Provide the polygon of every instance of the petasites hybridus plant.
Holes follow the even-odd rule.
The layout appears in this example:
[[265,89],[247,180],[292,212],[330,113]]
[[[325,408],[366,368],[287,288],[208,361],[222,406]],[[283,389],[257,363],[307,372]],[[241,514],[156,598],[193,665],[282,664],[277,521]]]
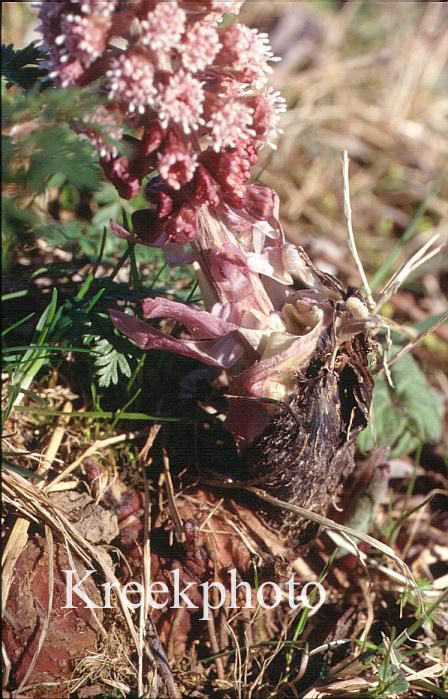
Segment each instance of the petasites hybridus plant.
[[[286,241],[278,219],[278,197],[271,189],[251,182],[251,172],[263,145],[274,147],[280,114],[285,108],[284,100],[267,82],[274,59],[267,36],[236,21],[222,23],[224,13],[236,15],[242,3],[231,0],[72,0],[40,3],[41,28],[50,56],[51,77],[61,86],[92,85],[104,99],[87,123],[75,127],[94,144],[106,176],[125,199],[134,197],[143,185],[149,207],[134,213],[132,234],[112,221],[113,232],[135,243],[161,247],[169,264],[194,261],[207,310],[200,310],[162,298],[144,300],[143,315],[149,319],[170,317],[187,328],[191,339],[181,340],[165,334],[143,321],[113,308],[110,313],[115,326],[142,348],[176,352],[228,371],[229,393],[240,397],[232,402],[227,424],[241,449],[250,442],[270,420],[269,408],[261,403],[249,411],[242,406],[247,398],[287,400],[297,389],[297,376],[307,368],[320,342],[323,348],[331,334],[333,349],[378,321],[357,297],[348,301],[335,289],[330,294],[323,275],[316,271],[302,251]],[[126,156],[104,136],[98,125],[119,144],[127,143]]]

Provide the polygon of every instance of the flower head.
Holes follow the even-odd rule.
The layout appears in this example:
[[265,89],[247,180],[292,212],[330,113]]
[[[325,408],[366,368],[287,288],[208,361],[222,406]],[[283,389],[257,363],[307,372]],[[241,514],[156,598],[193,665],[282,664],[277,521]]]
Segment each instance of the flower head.
[[178,4],[175,0],[164,0],[158,2],[152,11],[148,12],[145,19],[141,20],[140,25],[140,39],[141,43],[147,46],[153,51],[168,52],[179,43],[185,28],[186,17],[186,13]]
[[170,121],[181,126],[183,132],[187,135],[196,130],[204,123],[202,117],[204,102],[204,91],[201,82],[194,77],[189,73],[181,69],[170,77],[166,85],[159,88],[157,103],[158,103],[158,114],[162,126],[167,127]]
[[160,175],[170,187],[178,191],[182,186],[191,181],[197,166],[197,155],[190,152],[173,132],[167,137],[167,144],[158,152],[158,168]]
[[122,128],[120,128],[116,113],[109,111],[105,106],[101,105],[91,113],[85,115],[83,119],[85,126],[80,127],[81,135],[86,137],[91,143],[95,151],[105,160],[110,160],[118,156],[118,152],[116,146],[108,140],[104,139],[104,133],[107,128],[107,136],[114,141],[121,141],[123,134]]
[[73,6],[78,6],[82,14],[89,15],[95,13],[107,18],[111,17],[116,9],[119,0],[69,0]]
[[101,56],[106,47],[109,36],[109,32],[111,24],[109,19],[101,15],[95,13],[88,17],[72,14],[66,15],[61,23],[61,32],[55,40],[55,44],[59,47],[61,53],[60,58],[60,62],[65,62],[73,58],[77,58],[84,66],[89,67],[95,60]]
[[187,30],[182,44],[181,57],[181,62],[185,69],[193,73],[204,70],[208,65],[212,64],[221,47],[219,40],[218,32],[214,26],[199,21],[195,21],[187,26]]
[[264,144],[268,144],[271,148],[276,149],[275,139],[281,131],[278,126],[281,113],[286,112],[286,103],[279,91],[276,91],[270,86],[261,93],[262,94],[247,96],[244,101],[253,109],[253,116],[252,125],[253,131],[258,141]]
[[170,218],[166,225],[166,232],[169,239],[174,242],[182,244],[188,243],[195,238],[197,230],[197,212],[195,208],[188,204],[183,204]]
[[118,101],[127,107],[127,111],[131,113],[136,112],[143,114],[148,106],[153,106],[156,92],[154,85],[154,67],[150,58],[142,50],[135,50],[131,52],[124,52],[118,58],[114,59],[106,75],[108,80],[109,99]]
[[227,74],[244,83],[248,84],[257,89],[263,87],[273,70],[269,63],[276,60],[269,45],[268,35],[241,24],[233,24],[220,31],[220,39],[223,47],[216,59],[217,65]]
[[227,147],[235,148],[239,142],[252,138],[256,135],[256,131],[252,128],[254,109],[237,98],[229,98],[219,100],[220,104],[216,106],[206,125],[211,137],[214,151],[218,152]]

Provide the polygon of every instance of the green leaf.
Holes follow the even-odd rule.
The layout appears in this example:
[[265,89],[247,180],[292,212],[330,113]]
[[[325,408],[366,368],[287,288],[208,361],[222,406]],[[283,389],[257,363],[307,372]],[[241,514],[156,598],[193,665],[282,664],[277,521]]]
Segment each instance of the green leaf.
[[42,61],[46,58],[46,53],[33,42],[24,48],[16,50],[12,44],[6,46],[2,43],[2,75],[9,82],[17,85],[26,90],[34,86],[40,77],[47,73],[41,66]]
[[95,336],[92,338],[91,336],[84,339],[90,341],[94,338],[94,349],[97,354],[94,364],[95,364],[96,374],[98,378],[98,386],[107,388],[112,384],[117,385],[119,380],[120,373],[129,379],[131,375],[131,368],[129,364],[128,359],[131,355],[120,350],[114,347],[108,339]]
[[24,392],[28,390],[34,378],[39,371],[48,361],[48,355],[43,348],[46,339],[49,334],[56,315],[58,297],[56,288],[54,288],[52,294],[50,302],[42,314],[36,326],[33,340],[30,347],[25,353],[20,364],[12,376],[9,393],[5,408],[2,417],[2,425],[6,421],[12,409],[21,402]]
[[[117,412],[109,412],[100,410],[88,411],[75,411],[71,412],[25,406],[20,406],[16,408],[17,412],[43,416],[63,416],[87,419],[116,419]],[[150,421],[163,422],[180,422],[182,418],[167,416],[168,417],[147,414],[138,412],[119,412],[120,420]]]
[[3,459],[2,460],[2,468],[18,474],[26,478],[42,481],[43,477],[36,473],[23,468]]
[[358,445],[362,451],[370,451],[375,447],[391,447],[393,457],[409,453],[425,442],[438,442],[442,435],[442,423],[444,408],[443,399],[434,392],[423,373],[411,354],[407,354],[392,366],[391,373],[395,389],[390,386],[384,376],[376,376],[373,399],[373,412],[376,436],[376,443],[370,426],[359,436]]

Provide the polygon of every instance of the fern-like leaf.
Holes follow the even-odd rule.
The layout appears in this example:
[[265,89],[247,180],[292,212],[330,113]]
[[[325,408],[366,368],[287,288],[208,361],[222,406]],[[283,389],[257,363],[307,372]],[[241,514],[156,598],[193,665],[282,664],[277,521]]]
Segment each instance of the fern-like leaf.
[[33,42],[23,49],[14,49],[12,44],[6,45],[2,44],[2,76],[5,77],[8,83],[17,85],[26,90],[32,88],[39,79],[47,73],[42,67],[42,62],[46,57],[46,53],[38,46]]
[[107,388],[112,384],[117,386],[120,374],[128,378],[131,376],[131,368],[128,360],[130,355],[116,348],[105,338],[101,338],[97,336],[89,336],[84,338],[84,342],[94,339],[94,344],[93,349],[97,355],[94,363],[99,387]]

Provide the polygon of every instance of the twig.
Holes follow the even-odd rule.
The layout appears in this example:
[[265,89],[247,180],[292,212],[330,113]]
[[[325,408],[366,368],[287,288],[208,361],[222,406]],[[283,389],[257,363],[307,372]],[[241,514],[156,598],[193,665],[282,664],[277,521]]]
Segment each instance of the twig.
[[349,159],[347,150],[343,150],[342,159],[343,185],[344,209],[348,238],[348,245],[358,270],[367,300],[367,304],[370,310],[375,309],[375,302],[361,261],[357,249],[352,224],[352,220],[350,200],[349,179]]
[[147,439],[143,447],[139,453],[138,456],[142,461],[146,461],[149,452],[152,447],[157,436],[160,430],[162,425],[159,423],[153,423],[149,429]]
[[[17,561],[21,553],[26,547],[28,540],[29,521],[19,516],[16,520],[3,552],[2,563],[3,568],[2,587],[2,610],[6,609],[6,604],[13,572]],[[63,425],[66,421],[60,418],[57,426],[44,457],[37,470],[38,475],[45,476],[48,471],[51,467],[55,459],[65,433]],[[35,487],[40,490],[45,486],[45,480],[41,480]],[[64,409],[71,411],[72,407],[72,403],[68,402],[64,404]]]
[[[211,648],[213,655],[219,655],[220,649],[217,638],[214,617],[212,613],[207,621],[207,625],[210,643]],[[224,669],[221,657],[215,657],[215,663],[218,680],[223,680],[225,676],[224,673]]]

